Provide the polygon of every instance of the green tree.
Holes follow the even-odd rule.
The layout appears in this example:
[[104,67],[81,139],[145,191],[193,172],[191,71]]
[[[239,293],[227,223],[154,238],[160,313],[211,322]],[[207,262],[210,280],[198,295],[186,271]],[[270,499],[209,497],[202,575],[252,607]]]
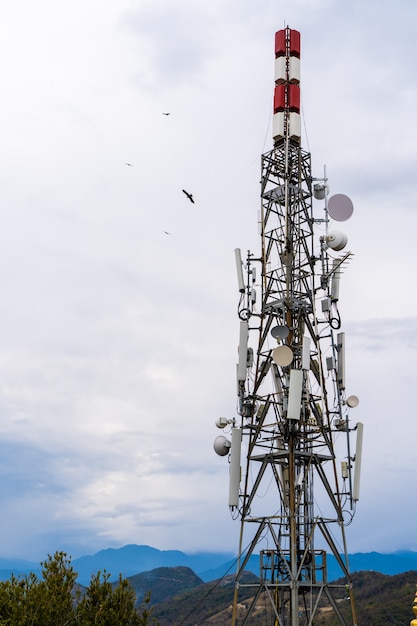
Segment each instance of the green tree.
[[0,582],[0,624],[3,626],[19,626],[34,625],[38,623],[38,617],[40,606],[40,600],[37,587],[38,581],[37,576],[33,573],[23,578],[18,578],[12,575],[9,581]]
[[119,576],[118,584],[114,585],[109,580],[110,575],[106,572],[93,575],[83,595],[76,584],[77,574],[72,567],[70,558],[63,552],[56,552],[53,556],[49,555],[46,561],[42,563],[42,579],[32,573],[23,577],[11,576],[10,580],[0,582],[0,626],[150,626],[157,623],[151,616],[152,611],[149,595],[145,598],[139,609],[135,608],[136,599],[134,590],[130,586],[128,581]]
[[74,590],[77,574],[72,567],[70,558],[63,552],[56,552],[53,556],[49,555],[47,560],[42,563],[42,580],[38,584],[38,591],[40,603],[39,614],[44,625],[65,626],[71,623],[74,615],[74,609],[75,603]]
[[119,575],[118,586],[113,586],[109,581],[109,574],[105,571],[93,575],[85,594],[77,606],[77,623],[83,626],[95,625],[102,626],[118,626],[122,624],[128,626],[145,626],[150,623],[151,611],[144,605],[138,613],[135,608],[136,595],[126,579]]

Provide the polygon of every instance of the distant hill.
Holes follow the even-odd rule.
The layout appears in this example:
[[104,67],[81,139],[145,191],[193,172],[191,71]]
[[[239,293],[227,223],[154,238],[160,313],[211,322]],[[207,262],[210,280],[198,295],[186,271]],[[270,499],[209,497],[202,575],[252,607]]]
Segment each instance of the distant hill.
[[36,563],[24,560],[18,559],[10,559],[0,558],[0,580],[8,580],[13,573],[16,576],[27,574],[31,572],[38,574],[41,572],[41,568],[40,563]]
[[115,580],[120,573],[125,577],[152,570],[161,567],[172,567],[181,566],[188,567],[204,580],[207,580],[205,572],[214,570],[233,558],[233,554],[223,553],[209,553],[201,552],[189,555],[177,550],[161,551],[151,546],[130,544],[118,549],[109,549],[103,550],[91,556],[85,556],[73,560],[74,569],[79,573],[78,580],[81,584],[88,584],[92,573],[105,570],[111,574],[111,579]]
[[[202,584],[192,589],[184,590],[175,596],[160,602],[156,603],[151,592],[151,603],[153,607],[153,615],[161,626],[171,626],[178,624],[185,626],[191,626],[207,624],[211,626],[222,625],[228,626],[231,622],[231,608],[233,599],[234,587],[233,576],[229,575],[222,579]],[[241,578],[240,582],[242,586],[239,595],[239,601],[242,602],[250,597],[251,590],[244,587],[245,583],[254,582],[258,580],[256,576],[247,571]]]
[[[161,551],[149,546],[131,544],[118,549],[111,549],[103,550],[94,555],[82,557],[73,561],[74,568],[80,574],[78,579],[81,584],[87,584],[92,572],[106,569],[112,576],[112,580],[117,578],[119,573],[126,577],[161,567],[169,567],[182,566],[191,568],[202,580],[206,582],[220,578],[228,574],[234,574],[236,569],[236,559],[234,555],[229,553],[211,553],[201,552],[191,555],[175,550]],[[411,570],[417,569],[417,552],[405,551],[388,554],[382,554],[377,552],[363,553],[356,553],[349,555],[349,561],[351,572],[372,570],[385,574],[392,575]],[[331,555],[327,557],[329,580],[335,580],[341,577],[341,572],[335,558]],[[260,572],[259,559],[258,555],[253,555],[249,561],[246,569],[258,576]]]
[[[417,580],[417,571],[409,571],[391,577],[377,572],[362,571],[353,574],[353,581],[358,624],[377,626],[395,625],[400,626],[408,626],[414,617],[412,607],[415,595]],[[331,613],[323,614],[322,626],[339,626],[340,622]],[[341,606],[341,612],[346,617],[348,613],[348,605]]]
[[[417,552],[407,551],[388,554],[383,554],[375,552],[365,553],[356,553],[349,555],[349,566],[352,573],[360,571],[370,570],[389,575],[393,575],[412,570],[417,570]],[[233,574],[236,569],[236,558],[230,560],[221,562],[218,567],[203,571],[198,572],[202,579],[207,582],[222,577],[227,574]],[[327,555],[328,580],[335,580],[341,577],[342,573],[334,555]],[[260,572],[259,555],[253,555],[249,560],[246,569],[258,576]]]
[[[172,596],[173,587],[169,591],[169,596],[163,600],[166,577],[170,575],[166,570],[158,583],[159,572],[151,572],[153,588],[151,599],[154,608],[153,615],[161,626],[172,626],[177,623],[186,626],[228,626],[231,622],[231,615],[234,587],[233,576],[228,576],[224,579],[201,584],[186,590],[188,572],[183,572],[183,589],[178,591],[177,595]],[[413,617],[412,608],[417,581],[417,571],[411,571],[393,576],[389,576],[375,572],[364,571],[353,574],[353,580],[356,611],[359,625],[386,626],[387,624],[408,626]],[[340,626],[340,622],[323,596],[319,623],[323,626]],[[247,626],[257,626],[261,623],[273,623],[266,620],[265,605],[262,596],[259,600],[260,609],[247,622]],[[248,572],[242,581],[242,585],[239,594],[239,603],[250,601],[253,588],[245,589],[244,582],[256,581],[256,577]],[[342,614],[349,624],[350,602],[345,598],[339,606]],[[194,584],[195,580],[191,572],[190,583]]]
[[[144,572],[148,572],[161,567],[188,567],[200,578],[205,582],[221,578],[229,574],[234,574],[236,569],[236,559],[232,553],[211,552],[213,553],[201,552],[190,554],[175,550],[162,551],[149,546],[132,544],[118,549],[112,548],[100,551],[92,555],[88,555],[72,560],[73,567],[78,574],[78,582],[84,586],[90,582],[91,574],[106,570],[110,575],[112,580],[117,580],[120,573],[125,577],[130,577]],[[371,570],[389,575],[393,575],[412,570],[417,570],[417,552],[409,551],[402,551],[389,554],[383,554],[375,552],[365,553],[354,553],[349,556],[350,570],[354,572]],[[22,560],[0,559],[0,580],[8,580],[12,572],[16,575],[25,574],[32,572],[39,573],[41,569],[40,564]],[[341,573],[334,558],[328,554],[329,580],[334,580],[340,577]],[[248,561],[247,570],[258,576],[260,571],[259,564],[259,557],[255,555]]]
[[355,553],[349,556],[350,568],[352,572],[371,570],[382,573],[392,575],[411,570],[417,570],[417,552],[406,551],[387,554],[382,554],[377,552],[363,553]]
[[190,568],[181,566],[175,567],[165,567],[157,568],[148,572],[144,572],[128,578],[129,583],[135,591],[137,599],[137,604],[141,604],[145,595],[150,593],[152,605],[168,601],[172,598],[186,592],[194,589],[204,584],[202,579],[197,576]]

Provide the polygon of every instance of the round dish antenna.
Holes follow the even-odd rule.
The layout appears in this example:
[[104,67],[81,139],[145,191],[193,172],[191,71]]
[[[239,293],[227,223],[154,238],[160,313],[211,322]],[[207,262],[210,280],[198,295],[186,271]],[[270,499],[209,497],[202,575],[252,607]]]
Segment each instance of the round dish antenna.
[[328,193],[328,189],[325,183],[317,183],[313,185],[313,193],[315,198],[319,200],[323,200]]
[[282,345],[274,349],[272,353],[272,358],[275,363],[280,366],[283,367],[290,365],[293,359],[293,352],[288,346]]
[[328,213],[334,220],[339,221],[346,221],[352,216],[353,212],[353,204],[350,198],[343,194],[335,194],[329,198],[328,205]]
[[348,239],[346,234],[340,231],[335,230],[328,233],[326,239],[328,246],[332,249],[336,251],[342,250],[347,244]]
[[215,423],[218,428],[222,429],[226,427],[228,425],[234,422],[233,421],[225,417],[219,417],[216,421]]
[[359,404],[359,398],[355,395],[351,395],[346,399],[346,403],[350,408],[354,408],[358,406]]
[[287,326],[282,325],[278,325],[274,327],[273,327],[271,331],[271,336],[278,340],[279,339],[284,340],[288,337],[289,333],[289,330]]
[[231,442],[225,437],[221,435],[219,435],[219,436],[215,438],[213,445],[215,452],[220,456],[225,456],[229,453],[231,445]]

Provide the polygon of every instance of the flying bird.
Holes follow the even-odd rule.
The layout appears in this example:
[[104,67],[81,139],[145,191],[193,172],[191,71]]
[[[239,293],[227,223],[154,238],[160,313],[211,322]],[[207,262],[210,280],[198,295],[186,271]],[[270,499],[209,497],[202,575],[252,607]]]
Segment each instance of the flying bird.
[[163,112],[162,114],[166,116],[169,116],[170,114],[170,112]]
[[125,161],[125,165],[130,166],[128,167],[133,167],[134,165],[130,163],[126,162]]
[[165,233],[163,234],[170,235],[171,235],[171,233],[167,231],[162,231]]
[[183,192],[192,203],[195,203],[193,198],[192,194],[183,189],[182,190]]

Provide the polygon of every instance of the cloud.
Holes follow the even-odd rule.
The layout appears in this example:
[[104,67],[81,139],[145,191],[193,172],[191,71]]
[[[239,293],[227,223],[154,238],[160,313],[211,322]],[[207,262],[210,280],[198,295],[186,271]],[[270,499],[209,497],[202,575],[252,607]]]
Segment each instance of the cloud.
[[384,318],[370,319],[360,322],[348,323],[349,333],[356,344],[360,344],[362,350],[371,351],[387,350],[410,351],[417,349],[417,343],[415,339],[417,335],[417,318],[413,317],[409,318]]
[[131,32],[137,43],[137,48],[143,51],[144,57],[140,72],[135,73],[139,86],[148,86],[155,90],[168,87],[183,85],[193,81],[198,83],[200,75],[204,72],[208,61],[216,46],[215,31],[215,13],[213,7],[192,2],[177,3],[174,7],[171,2],[161,1],[150,4],[146,3],[125,15],[123,20],[127,30]]
[[[5,526],[0,554],[40,560],[61,546],[74,556],[122,543],[148,543],[162,549],[237,549],[238,523],[231,521],[227,505],[227,461],[214,455],[215,418],[236,416],[235,369],[238,336],[237,293],[233,249],[260,251],[258,228],[260,154],[270,149],[274,32],[286,23],[302,32],[302,86],[306,147],[311,148],[314,176],[320,176],[327,164],[331,191],[350,194],[356,207],[351,221],[331,226],[346,230],[353,256],[342,275],[339,305],[347,337],[348,390],[361,398],[354,416],[365,423],[362,495],[355,521],[349,528],[353,549],[395,547],[398,511],[408,511],[412,480],[414,335],[415,329],[414,260],[415,207],[414,172],[416,165],[414,115],[416,87],[413,71],[416,8],[409,2],[389,3],[291,2],[223,0],[206,5],[196,1],[96,3],[23,3],[19,11],[9,3],[0,26],[1,75],[4,97],[0,103],[3,224],[0,230],[0,393],[1,489]],[[386,522],[378,537],[374,532],[377,503]],[[414,534],[403,519],[400,542],[411,544]],[[182,187],[194,193],[195,206],[186,201]],[[392,23],[401,24],[401,37],[393,30]]]

